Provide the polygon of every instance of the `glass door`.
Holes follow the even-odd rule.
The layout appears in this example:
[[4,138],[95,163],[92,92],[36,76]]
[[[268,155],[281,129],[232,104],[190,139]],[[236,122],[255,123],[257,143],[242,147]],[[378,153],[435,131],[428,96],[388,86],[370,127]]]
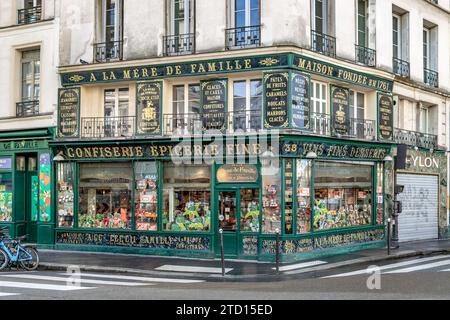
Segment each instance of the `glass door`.
[[218,213],[219,229],[223,230],[224,247],[224,251],[225,255],[230,256],[236,256],[237,254],[238,213],[238,196],[236,191],[220,191],[218,195]]

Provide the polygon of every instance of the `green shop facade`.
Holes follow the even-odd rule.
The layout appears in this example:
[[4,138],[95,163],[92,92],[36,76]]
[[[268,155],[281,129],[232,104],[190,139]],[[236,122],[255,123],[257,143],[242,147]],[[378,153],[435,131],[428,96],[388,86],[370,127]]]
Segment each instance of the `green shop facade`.
[[[59,92],[59,108],[57,138],[50,143],[54,176],[52,181],[54,233],[40,243],[56,249],[116,252],[213,258],[220,255],[220,229],[223,233],[225,255],[229,259],[274,260],[276,234],[280,233],[282,261],[291,261],[385,245],[385,219],[392,196],[393,171],[392,163],[386,160],[393,154],[392,81],[292,53],[278,53],[271,55],[182,62],[178,64],[141,66],[103,70],[73,71],[61,74],[63,87]],[[135,131],[131,138],[112,137],[86,138],[83,133],[80,116],[82,86],[126,81],[136,86]],[[199,121],[195,127],[200,131],[177,135],[166,133],[165,95],[168,91],[164,81],[178,77],[190,77],[199,82]],[[377,125],[374,139],[364,139],[352,123],[349,86],[359,86],[377,92]],[[250,78],[260,77],[261,105],[258,112],[250,111],[243,126],[228,94],[233,82],[228,78],[237,73],[251,73]],[[329,128],[324,134],[317,132],[311,99],[311,77],[330,79]]]

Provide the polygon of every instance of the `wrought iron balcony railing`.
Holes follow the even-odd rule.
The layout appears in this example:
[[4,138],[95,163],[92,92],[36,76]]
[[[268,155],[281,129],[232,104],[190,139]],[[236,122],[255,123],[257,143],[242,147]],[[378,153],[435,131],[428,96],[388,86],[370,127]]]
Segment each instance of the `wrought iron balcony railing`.
[[195,52],[195,33],[190,33],[188,34],[166,36],[163,37],[164,51],[164,56],[178,55],[191,54]]
[[226,29],[226,50],[230,50],[237,49],[253,47],[259,47],[261,44],[261,26],[259,25],[257,26],[251,26],[234,28]]
[[437,135],[422,133],[403,129],[395,128],[394,133],[394,141],[399,144],[403,144],[415,147],[417,147],[436,150],[438,147],[438,139]]
[[100,63],[104,63],[106,62],[122,60],[123,56],[123,41],[113,41],[115,42],[110,42],[98,43],[94,44],[94,56],[95,62]]
[[376,67],[376,50],[371,49],[363,46],[355,45],[355,52],[356,62],[359,63],[372,67]]
[[409,78],[410,76],[410,63],[406,61],[397,58],[393,58],[393,72],[397,75],[405,78]]
[[103,117],[99,118],[97,117],[81,118],[81,138],[110,138],[131,137],[135,135],[135,117],[127,116],[120,117]]
[[42,16],[42,9],[41,5],[36,7],[28,8],[18,10],[18,23],[19,25],[35,23],[41,20]]
[[439,86],[439,76],[438,72],[428,69],[425,68],[424,71],[424,80],[425,84],[429,85],[433,87],[438,88]]
[[[348,125],[349,125],[347,134],[342,137],[361,139],[373,141],[376,140],[376,121],[374,120],[351,118],[350,117]],[[311,127],[314,134],[330,136],[335,134],[335,130],[330,114],[312,113],[311,118]]]
[[336,57],[336,38],[322,33],[316,32],[315,30],[311,30],[311,46],[312,50],[331,57]]
[[16,104],[16,117],[21,118],[26,117],[30,117],[39,115],[39,101],[37,100],[31,100],[27,101],[23,101]]

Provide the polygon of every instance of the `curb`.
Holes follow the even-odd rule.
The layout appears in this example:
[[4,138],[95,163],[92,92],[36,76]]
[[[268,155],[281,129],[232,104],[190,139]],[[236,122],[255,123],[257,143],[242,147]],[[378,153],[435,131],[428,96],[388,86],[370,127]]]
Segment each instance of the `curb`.
[[283,280],[283,276],[289,276],[333,269],[342,267],[355,266],[371,263],[409,258],[419,256],[427,256],[435,254],[445,254],[450,253],[450,249],[427,249],[423,250],[412,250],[399,252],[388,256],[387,255],[361,258],[328,264],[299,270],[288,271],[278,275],[273,273],[266,273],[242,275],[226,275],[223,277],[219,274],[180,273],[176,273],[137,269],[117,267],[106,267],[91,265],[78,265],[70,264],[48,263],[40,263],[39,270],[52,270],[67,271],[67,269],[75,267],[82,271],[93,271],[101,273],[116,273],[137,274],[157,276],[162,276],[174,278],[192,278],[207,279],[215,281],[224,281],[229,280],[233,281],[257,279],[263,276],[265,282],[269,280]]

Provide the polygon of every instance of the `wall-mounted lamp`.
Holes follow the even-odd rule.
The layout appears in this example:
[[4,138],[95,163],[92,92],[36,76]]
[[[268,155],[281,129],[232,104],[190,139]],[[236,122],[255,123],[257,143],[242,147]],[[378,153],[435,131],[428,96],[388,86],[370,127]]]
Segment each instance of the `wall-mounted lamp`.
[[65,160],[64,156],[63,156],[64,154],[61,150],[53,159],[54,162],[60,162]]
[[318,156],[315,152],[311,151],[307,153],[306,158],[307,159],[317,159],[318,157]]
[[383,159],[383,161],[388,162],[392,162],[393,160],[392,156],[388,155]]

